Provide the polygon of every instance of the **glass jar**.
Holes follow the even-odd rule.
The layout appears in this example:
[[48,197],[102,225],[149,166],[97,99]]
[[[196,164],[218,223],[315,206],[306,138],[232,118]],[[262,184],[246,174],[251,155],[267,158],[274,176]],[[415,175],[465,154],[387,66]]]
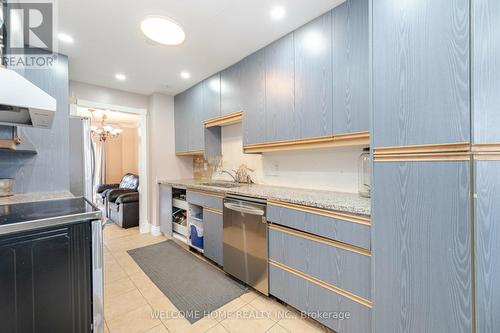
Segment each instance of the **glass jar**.
[[358,192],[360,196],[369,198],[371,190],[371,169],[370,152],[370,148],[364,148],[362,153],[359,158],[358,165]]

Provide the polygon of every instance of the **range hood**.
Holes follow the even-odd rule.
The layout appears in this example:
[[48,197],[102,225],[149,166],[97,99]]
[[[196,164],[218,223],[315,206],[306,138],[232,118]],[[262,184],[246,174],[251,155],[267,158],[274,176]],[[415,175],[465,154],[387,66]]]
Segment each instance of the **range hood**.
[[0,65],[0,103],[0,124],[26,126],[40,128],[51,128],[54,118],[56,110],[56,100],[51,96],[41,89],[19,74]]

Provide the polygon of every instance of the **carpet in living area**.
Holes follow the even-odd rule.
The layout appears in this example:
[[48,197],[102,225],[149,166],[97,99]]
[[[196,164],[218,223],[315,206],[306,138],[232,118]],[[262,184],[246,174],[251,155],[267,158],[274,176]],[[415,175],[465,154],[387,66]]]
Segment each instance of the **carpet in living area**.
[[179,246],[171,240],[140,248],[127,251],[144,272],[176,307],[180,313],[176,314],[184,317],[192,324],[217,309],[244,294],[248,291],[245,286],[232,279],[223,272]]

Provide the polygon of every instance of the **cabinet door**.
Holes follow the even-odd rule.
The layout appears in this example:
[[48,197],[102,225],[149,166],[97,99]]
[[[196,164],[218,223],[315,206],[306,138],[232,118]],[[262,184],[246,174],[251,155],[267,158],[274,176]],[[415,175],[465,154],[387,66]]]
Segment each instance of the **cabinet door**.
[[204,255],[208,258],[212,260],[220,265],[223,265],[223,217],[222,213],[217,213],[204,209],[203,213],[204,219]]
[[242,107],[241,102],[241,63],[237,63],[226,69],[221,72],[221,115],[237,112],[241,111]]
[[203,112],[203,85],[200,83],[189,89],[188,94],[188,103],[189,125],[188,123],[189,131],[189,136],[188,140],[189,144],[189,151],[195,151],[204,149],[204,135]]
[[161,230],[165,235],[172,236],[172,187],[167,185],[159,185],[159,218],[160,226]]
[[473,35],[473,68],[472,75],[473,79],[474,99],[473,120],[474,132],[473,143],[496,143],[500,142],[500,114],[499,110],[500,100],[500,38],[498,38],[498,23],[500,20],[500,1],[496,0],[474,0],[472,2],[474,17],[472,21],[474,25],[472,29]]
[[266,142],[266,74],[265,53],[264,49],[262,49],[242,60],[242,76],[245,80],[242,80],[241,89],[242,106],[244,111],[243,128],[243,145],[261,143]]
[[470,113],[469,18],[469,0],[442,1],[428,0],[412,1],[390,0],[373,0],[373,112],[374,147],[470,142]]
[[373,281],[373,322],[374,332],[394,333],[405,332],[472,332],[471,250],[470,201],[469,197],[470,185],[470,161],[437,162],[388,162],[374,163],[373,205],[372,220],[373,235],[372,239]]
[[202,85],[203,93],[203,121],[208,119],[215,118],[220,116],[221,109],[220,86],[220,73],[218,73],[203,81]]
[[293,35],[292,33],[276,41],[265,48],[266,58],[266,138],[268,142],[287,140],[291,140],[297,138],[297,129],[296,118],[294,108],[294,46]]
[[368,0],[349,0],[332,10],[333,30],[333,73],[334,77],[333,92],[333,129],[334,135],[348,133],[369,131],[369,33]]
[[500,258],[498,254],[500,251],[500,207],[498,204],[500,201],[500,161],[476,161],[475,174],[475,193],[476,197],[475,208],[475,245],[476,267],[476,329],[478,333],[489,332],[500,332],[500,290],[498,287],[500,284]]
[[2,332],[90,332],[92,320],[91,305],[91,275],[90,226],[88,222],[65,227],[0,237],[0,309],[0,320],[2,324]]
[[175,135],[175,148],[176,152],[185,152],[189,150],[188,145],[189,130],[188,123],[189,116],[187,106],[187,91],[186,91],[179,94],[174,97]]
[[302,27],[294,32],[295,86],[295,107],[297,131],[297,138],[308,138],[332,135],[332,61],[331,12],[328,12]]

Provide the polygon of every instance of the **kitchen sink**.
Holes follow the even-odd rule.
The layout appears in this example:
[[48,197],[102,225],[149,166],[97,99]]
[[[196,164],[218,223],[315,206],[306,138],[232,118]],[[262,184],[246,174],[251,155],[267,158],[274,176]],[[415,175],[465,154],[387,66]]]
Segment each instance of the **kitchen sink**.
[[241,186],[241,184],[228,182],[208,182],[206,183],[201,183],[200,185],[217,187],[228,188],[233,188]]

